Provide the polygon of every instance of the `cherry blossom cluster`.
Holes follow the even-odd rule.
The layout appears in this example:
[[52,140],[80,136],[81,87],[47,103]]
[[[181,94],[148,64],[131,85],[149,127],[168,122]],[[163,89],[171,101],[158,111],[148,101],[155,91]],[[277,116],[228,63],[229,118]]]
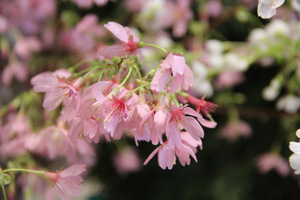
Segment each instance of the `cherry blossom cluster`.
[[[37,75],[31,79],[34,91],[46,93],[43,105],[50,112],[62,104],[61,118],[69,125],[68,135],[74,139],[84,137],[89,141],[97,142],[104,137],[106,141],[118,140],[125,134],[131,135],[135,140],[137,146],[140,141],[150,142],[154,145],[160,145],[149,157],[145,162],[146,165],[153,156],[155,152],[159,152],[158,159],[160,167],[172,169],[176,155],[182,165],[190,164],[190,156],[197,160],[195,156],[196,147],[202,148],[201,140],[204,136],[203,126],[211,128],[215,127],[216,123],[203,117],[211,119],[210,112],[214,110],[215,104],[204,100],[204,98],[198,99],[185,92],[193,86],[193,74],[182,55],[172,53],[168,53],[162,63],[142,77],[140,67],[140,59],[142,59],[142,47],[155,45],[140,42],[138,37],[127,27],[122,26],[114,22],[109,22],[105,27],[122,42],[102,49],[98,52],[99,58],[91,66],[77,73],[73,74],[67,70],[61,69],[54,72],[45,72]],[[187,102],[194,106],[196,110],[189,108]]]

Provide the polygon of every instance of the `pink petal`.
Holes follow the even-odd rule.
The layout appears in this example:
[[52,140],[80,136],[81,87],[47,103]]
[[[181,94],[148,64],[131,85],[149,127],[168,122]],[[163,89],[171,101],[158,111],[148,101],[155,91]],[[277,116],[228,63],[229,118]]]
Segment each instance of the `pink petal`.
[[82,180],[83,179],[79,176],[66,176],[68,177],[60,178],[56,184],[61,190],[67,194],[74,196],[80,196],[82,192],[81,186]]
[[173,79],[171,84],[171,88],[172,92],[176,92],[180,90],[182,85],[183,76],[182,76],[178,74],[176,75],[178,76],[173,76]]
[[171,54],[168,54],[166,58],[164,60],[160,65],[162,68],[166,69],[170,69],[171,68],[173,63],[174,63],[174,59],[173,54],[169,53]]
[[185,166],[186,164],[189,165],[190,165],[190,154],[193,157],[196,162],[197,162],[197,159],[194,152],[193,152],[191,148],[186,145],[182,144],[181,148],[180,149],[176,149],[176,154],[181,164],[181,165]]
[[155,126],[156,127],[158,131],[164,132],[166,129],[167,124],[169,121],[171,117],[171,114],[167,111],[164,109],[159,109],[154,116],[154,120]]
[[120,45],[112,45],[114,46],[105,47],[102,49],[98,51],[98,57],[100,61],[104,59],[112,59],[114,57],[120,57],[124,55],[126,55],[126,51],[127,51],[125,47],[126,46]]
[[73,165],[66,169],[60,172],[60,174],[58,174],[62,177],[73,176],[81,175],[80,174],[85,171],[86,165],[84,164],[75,164],[77,165]]
[[178,124],[173,122],[172,120],[170,123],[169,121],[166,131],[166,135],[168,140],[168,144],[171,149],[174,149],[175,147],[180,148],[181,144],[181,136],[180,131],[176,125],[178,125]]
[[33,85],[33,89],[38,92],[48,92],[52,90],[53,90],[53,88],[58,82],[57,78],[52,74],[54,73],[49,72],[45,72],[40,74],[39,74],[35,76],[31,79],[31,85]]
[[194,82],[194,78],[193,73],[188,65],[185,65],[184,76],[183,74],[182,88],[185,90],[187,90],[193,86]]
[[59,193],[59,197],[60,196],[62,200],[70,200],[70,197],[69,199],[58,185],[57,187],[56,187]]
[[121,25],[117,23],[113,22],[107,22],[109,23],[104,25],[104,27],[107,29],[117,37],[117,38],[126,43],[128,42],[129,35],[127,33],[126,29]]
[[162,68],[157,70],[151,82],[151,89],[156,91],[159,92],[163,91],[168,83],[169,83],[171,77],[171,73],[170,70],[166,70]]
[[186,63],[185,65],[185,60],[183,56],[173,55],[174,60],[172,64],[172,70],[173,76],[182,75],[184,74]]
[[163,169],[167,169],[165,168],[172,169],[174,164],[175,160],[176,159],[174,150],[169,147],[169,145],[165,144],[158,153],[158,160],[159,166]]
[[161,145],[155,149],[148,157],[144,162],[143,165],[146,165],[155,155],[163,146],[164,145]]
[[204,132],[202,128],[198,122],[195,118],[186,116],[184,122],[183,120],[184,126],[184,127],[189,134],[191,134],[191,135],[194,139],[198,141],[200,136],[202,139],[204,136]]
[[201,139],[199,140],[195,140],[189,133],[185,132],[181,132],[181,134],[182,142],[194,147],[198,147],[199,145],[200,149],[202,149],[202,143]]
[[84,135],[90,137],[88,138],[93,139],[97,133],[98,127],[98,126],[96,121],[91,119],[86,119],[88,120],[84,120],[83,125],[84,128],[82,129],[84,129],[83,132]]

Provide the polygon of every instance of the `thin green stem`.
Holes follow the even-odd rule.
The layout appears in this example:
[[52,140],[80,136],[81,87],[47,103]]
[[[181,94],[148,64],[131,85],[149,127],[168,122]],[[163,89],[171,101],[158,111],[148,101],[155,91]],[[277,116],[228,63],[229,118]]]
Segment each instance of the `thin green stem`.
[[142,77],[140,71],[137,67],[138,66],[134,65],[133,66],[137,72],[139,76],[140,80],[142,80]]
[[94,71],[101,68],[101,66],[97,66],[91,69],[90,70],[90,71],[86,73],[83,77],[84,78],[85,78]]
[[126,83],[130,76],[132,72],[132,66],[131,68],[130,66],[129,71],[127,75],[121,84],[120,84],[118,88],[120,88]]
[[141,42],[139,42],[139,47],[149,46],[154,47],[161,50],[165,53],[167,54],[167,51],[163,48],[159,46],[153,44]]
[[94,62],[95,60],[94,60],[87,59],[83,60],[68,68],[70,70],[75,70],[76,69],[83,64],[88,63]]
[[150,82],[147,83],[142,85],[136,88],[129,93],[132,94],[134,93],[141,88],[147,86],[151,84]]
[[17,168],[11,168],[9,169],[3,170],[2,173],[12,172],[14,171],[19,172],[23,172],[34,173],[39,175],[43,175],[44,173],[44,171],[36,170],[25,169]]
[[5,188],[3,184],[1,182],[1,187],[3,192],[4,200],[8,200],[7,199]]

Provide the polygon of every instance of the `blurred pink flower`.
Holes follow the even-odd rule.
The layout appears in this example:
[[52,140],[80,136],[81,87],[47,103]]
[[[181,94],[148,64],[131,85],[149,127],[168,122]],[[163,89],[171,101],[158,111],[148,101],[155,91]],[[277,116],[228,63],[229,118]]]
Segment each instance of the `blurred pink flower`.
[[7,31],[9,26],[8,27],[8,22],[6,18],[4,16],[0,15],[0,33],[2,33],[2,34],[6,32]]
[[97,59],[96,49],[101,37],[103,37],[105,33],[104,29],[98,24],[98,20],[97,16],[92,14],[87,14],[89,15],[84,16],[82,20],[76,25],[75,29],[71,31],[70,35],[71,39],[70,37],[71,42],[66,44],[69,44],[71,49],[76,52],[80,52],[80,55],[85,54],[87,55],[85,57],[93,58]]
[[220,1],[216,0],[212,0],[208,1],[206,5],[206,9],[205,9],[208,15],[212,17],[217,17],[222,13],[223,7]]
[[141,60],[142,57],[141,50],[139,47],[139,39],[128,27],[124,27],[121,25],[117,23],[113,22],[109,22],[103,26],[110,31],[112,33],[122,42],[121,44],[117,44],[109,47],[106,47],[102,49],[98,52],[99,58],[101,60],[106,58],[110,59],[115,56],[130,55],[135,54],[133,55],[137,55]]
[[181,37],[186,33],[188,25],[188,22],[194,17],[190,8],[191,2],[191,0],[174,0],[172,1],[167,1],[164,7],[165,8],[164,13],[161,17],[160,24],[163,27],[173,27],[173,35],[176,37]]
[[18,38],[14,47],[14,50],[18,56],[19,55],[21,58],[25,59],[29,59],[32,53],[34,53],[39,51],[42,49],[42,45],[38,38],[34,37],[23,37],[19,39]]
[[93,0],[72,0],[78,7],[83,8],[88,8],[92,7],[93,3]]
[[82,184],[83,179],[78,175],[82,174],[85,170],[86,166],[83,164],[75,164],[77,165],[73,165],[65,170],[54,173],[50,172],[44,172],[44,177],[52,181],[55,185],[55,186],[59,193],[60,197],[64,200],[69,200],[69,199],[66,194],[73,196],[80,196],[82,192],[81,186]]
[[252,133],[252,129],[250,125],[243,121],[239,120],[229,122],[225,127],[223,127],[220,132],[220,137],[225,138],[231,141],[236,141],[238,138],[243,137],[249,137]]
[[55,15],[56,11],[56,5],[55,1],[51,0],[25,0],[27,1],[19,0],[13,0],[15,1],[7,0],[1,0],[0,11],[6,18],[8,22],[9,28],[13,29],[17,29],[26,35],[36,34],[45,27],[49,23],[45,23]]
[[221,72],[218,76],[215,82],[215,85],[217,89],[221,89],[234,86],[243,82],[244,80],[244,75],[240,72],[228,70]]
[[94,2],[97,6],[103,6],[109,2],[109,0],[71,0],[81,8],[86,8],[84,9],[91,8],[93,5]]
[[264,153],[266,154],[261,154],[257,159],[256,161],[257,165],[258,168],[261,173],[266,173],[270,171],[271,169],[275,169],[280,175],[284,177],[288,175],[289,174],[291,170],[287,160],[286,160],[278,154],[274,153]]
[[129,173],[138,171],[141,168],[142,164],[140,159],[135,148],[131,147],[127,147],[118,152],[113,155],[113,162],[116,169],[119,174],[124,175],[128,174]]
[[9,86],[12,82],[14,76],[18,81],[22,82],[25,82],[27,79],[29,73],[28,69],[25,65],[18,61],[13,61],[13,62],[6,66],[3,71],[1,75],[1,79],[3,84]]
[[0,142],[5,144],[7,142],[11,139],[19,136],[26,135],[30,134],[32,131],[30,127],[28,119],[26,115],[18,113],[19,114],[12,112],[7,116],[7,122],[3,125],[2,125],[0,137]]
[[148,0],[126,0],[125,3],[125,7],[127,10],[128,11],[132,13],[138,12],[141,11],[141,10],[147,1]]

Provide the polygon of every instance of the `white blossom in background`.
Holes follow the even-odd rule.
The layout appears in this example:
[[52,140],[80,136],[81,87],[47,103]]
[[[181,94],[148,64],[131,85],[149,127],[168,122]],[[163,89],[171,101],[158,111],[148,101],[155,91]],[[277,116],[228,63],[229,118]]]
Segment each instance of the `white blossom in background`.
[[202,62],[194,61],[191,65],[192,70],[194,74],[195,80],[194,78],[194,83],[193,87],[200,95],[204,95],[207,97],[211,97],[213,94],[213,87],[209,81],[207,79],[206,81],[207,75],[207,68],[204,64],[200,63]]
[[278,101],[276,105],[277,109],[286,111],[287,112],[292,114],[297,112],[299,110],[300,104],[300,98],[296,96],[291,95],[288,95],[281,97]]
[[208,53],[208,56],[207,61],[209,66],[216,69],[221,68],[224,64],[223,51],[223,47],[221,42],[217,40],[209,40],[205,42],[205,47]]
[[[294,169],[296,174],[300,174],[300,143],[298,142],[290,142],[290,147],[289,145],[290,150],[295,154],[292,154],[292,157],[291,155],[289,159],[290,163],[290,166]],[[300,129],[298,129],[296,133],[297,137],[300,138]]]
[[300,12],[300,1],[298,0],[292,0],[291,3],[292,8],[296,11],[299,12]]
[[289,24],[282,20],[278,19],[274,19],[266,26],[265,30],[267,34],[267,37],[276,38],[279,36],[285,36],[289,37],[291,28],[290,28]]
[[284,2],[286,0],[259,0],[257,10],[258,16],[260,16],[262,18],[266,19],[270,18],[276,14],[276,9],[281,6]]
[[264,88],[262,92],[262,95],[265,100],[270,101],[271,101],[278,97],[280,91],[281,85],[279,81],[280,80],[275,79],[271,81],[270,85]]
[[245,59],[241,59],[237,54],[231,53],[226,53],[224,57],[225,62],[224,65],[227,66],[228,66],[228,68],[235,71],[242,72],[247,70],[249,65],[247,61]]
[[214,40],[209,40],[205,42],[205,45],[206,49],[209,53],[216,54],[222,54],[223,52],[223,48],[222,43],[218,40],[216,40],[212,39]]

